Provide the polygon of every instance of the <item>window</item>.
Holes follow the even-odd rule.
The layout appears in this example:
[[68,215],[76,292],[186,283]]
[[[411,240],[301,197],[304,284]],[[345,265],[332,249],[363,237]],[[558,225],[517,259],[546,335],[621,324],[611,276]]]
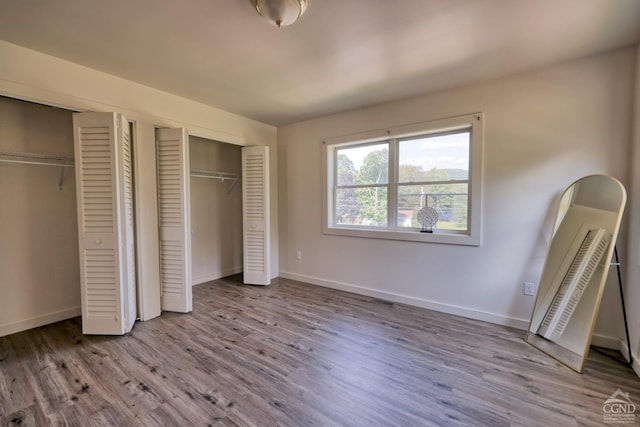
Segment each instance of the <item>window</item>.
[[[326,185],[324,193],[324,232],[328,234],[432,242],[474,245],[480,245],[480,223],[482,140],[482,113],[463,116],[396,128],[380,132],[374,132],[325,141],[324,157]],[[424,232],[418,220],[418,212],[425,207],[434,208],[438,214],[438,221],[432,232]]]

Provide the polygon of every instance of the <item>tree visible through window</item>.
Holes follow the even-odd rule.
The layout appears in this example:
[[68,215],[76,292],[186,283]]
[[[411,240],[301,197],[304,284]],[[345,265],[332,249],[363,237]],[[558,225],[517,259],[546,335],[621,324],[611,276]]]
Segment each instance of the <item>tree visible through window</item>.
[[363,146],[347,147],[337,150],[337,181],[338,185],[336,191],[336,224],[375,226],[387,226],[388,206],[388,194],[389,156],[388,143]]

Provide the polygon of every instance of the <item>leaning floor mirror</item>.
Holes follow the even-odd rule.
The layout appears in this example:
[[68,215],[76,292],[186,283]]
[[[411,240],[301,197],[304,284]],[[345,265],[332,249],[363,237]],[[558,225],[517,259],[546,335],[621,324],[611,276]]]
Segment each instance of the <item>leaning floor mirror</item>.
[[578,372],[583,370],[607,277],[626,200],[626,192],[622,184],[614,178],[604,175],[590,175],[576,181],[565,190],[561,198],[559,209],[542,272],[531,321],[527,333],[527,342]]

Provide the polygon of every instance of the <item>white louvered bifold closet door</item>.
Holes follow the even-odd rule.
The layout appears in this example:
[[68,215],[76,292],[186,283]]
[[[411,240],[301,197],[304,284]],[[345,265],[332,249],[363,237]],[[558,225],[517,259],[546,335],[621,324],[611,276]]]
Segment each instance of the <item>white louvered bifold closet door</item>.
[[244,255],[243,280],[245,284],[260,285],[267,285],[271,284],[270,263],[270,238],[269,193],[268,177],[269,177],[268,147],[264,146],[242,147],[243,221],[243,247]]
[[553,341],[560,338],[577,308],[579,302],[608,248],[611,240],[611,235],[606,229],[594,229],[587,230],[586,236],[579,234],[578,238],[582,241],[565,276],[559,286],[553,301],[549,307],[537,332],[541,336]]
[[74,129],[76,187],[77,195],[83,334],[120,335],[130,331],[136,316],[135,285],[135,257],[133,237],[133,202],[132,197],[129,125],[123,115],[112,113],[77,113],[73,115]]
[[161,309],[167,311],[188,312],[192,310],[190,220],[190,174],[188,140],[188,135],[186,129],[157,129],[156,134],[157,166],[158,184],[158,211],[160,246]]

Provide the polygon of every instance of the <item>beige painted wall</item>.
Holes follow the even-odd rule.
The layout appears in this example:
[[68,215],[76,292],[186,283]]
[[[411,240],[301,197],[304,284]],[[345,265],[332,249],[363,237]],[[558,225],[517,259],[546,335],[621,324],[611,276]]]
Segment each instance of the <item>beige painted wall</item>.
[[[242,199],[241,182],[237,182],[229,192],[231,181],[191,177],[192,264],[194,285],[241,272],[243,268],[242,237]],[[241,147],[192,136],[190,140],[191,169],[226,172],[241,174]]]
[[[635,371],[640,375],[640,268],[640,45],[636,48],[637,56],[635,75],[635,103],[633,129],[633,145],[632,154],[629,158],[632,174],[631,183],[628,188],[629,198],[629,207],[627,211],[627,219],[630,224],[629,243],[629,254],[624,272],[624,286],[631,345],[633,353]],[[626,336],[624,340],[626,346]]]
[[275,127],[153,88],[0,40],[0,95],[43,103],[81,111],[113,111],[123,113],[129,120],[149,122],[159,127],[181,127],[189,129],[189,134],[241,145],[262,145],[274,143],[276,134]]
[[[280,271],[282,276],[523,328],[528,324],[534,299],[523,295],[523,281],[538,281],[549,238],[553,214],[560,192],[578,177],[594,173],[606,173],[628,182],[628,157],[631,134],[632,92],[636,51],[629,48],[510,77],[326,117],[282,127],[278,131],[280,239]],[[326,138],[464,114],[474,112],[485,112],[484,142],[483,243],[479,248],[322,235],[321,141]],[[601,344],[617,345],[620,323],[619,302],[615,281],[608,285],[596,332]],[[295,259],[297,249],[303,252],[302,260]]]
[[[75,181],[73,169],[67,169],[62,192],[59,188],[60,167],[0,163],[0,336],[63,319],[80,315],[80,292]],[[71,112],[16,100],[0,97],[0,151],[23,152],[63,156],[73,158],[73,137]]]

